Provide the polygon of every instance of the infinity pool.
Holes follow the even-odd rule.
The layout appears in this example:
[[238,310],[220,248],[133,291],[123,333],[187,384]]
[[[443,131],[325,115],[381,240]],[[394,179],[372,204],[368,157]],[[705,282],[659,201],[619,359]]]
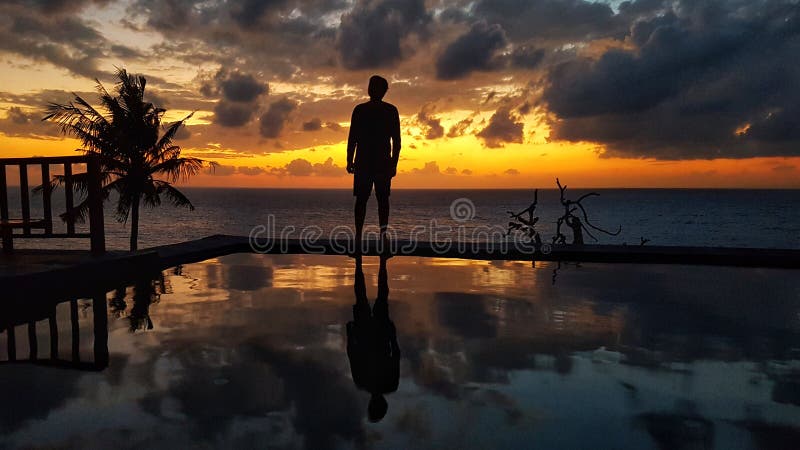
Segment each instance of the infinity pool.
[[[108,293],[105,299],[108,317],[108,368],[92,371],[17,363],[0,365],[2,400],[0,447],[137,448],[589,448],[794,448],[800,440],[800,279],[794,271],[675,266],[541,264],[396,257],[382,262],[376,257],[364,257],[360,270],[356,259],[334,256],[268,256],[239,254],[176,268],[152,278]],[[80,335],[79,355],[85,362],[93,358],[93,311],[89,300],[79,300],[77,309]],[[70,353],[70,306],[64,302],[56,308],[60,353]],[[43,321],[37,324],[38,358],[48,358],[49,327]],[[16,327],[16,357],[29,354],[26,326]],[[0,334],[0,359],[7,360],[7,333]]]

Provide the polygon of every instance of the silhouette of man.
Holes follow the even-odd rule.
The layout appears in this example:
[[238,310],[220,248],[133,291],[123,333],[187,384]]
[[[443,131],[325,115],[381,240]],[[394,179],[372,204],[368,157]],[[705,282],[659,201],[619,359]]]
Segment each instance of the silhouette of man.
[[395,106],[382,100],[388,89],[388,81],[380,76],[375,75],[370,78],[368,87],[369,101],[358,105],[353,109],[347,147],[347,172],[354,174],[353,191],[355,202],[356,252],[360,249],[367,203],[374,185],[378,208],[381,238],[385,240],[389,217],[389,202],[391,179],[395,176],[401,147],[399,113]]
[[371,394],[368,406],[368,417],[371,422],[378,422],[384,417],[388,409],[388,403],[383,395],[396,391],[399,383],[399,369],[400,351],[397,341],[395,326],[388,316],[388,278],[386,266],[387,257],[381,257],[378,281],[378,295],[372,310],[367,297],[361,256],[356,256],[356,270],[354,287],[356,302],[353,306],[353,321],[347,322],[347,352],[353,380],[357,387]]

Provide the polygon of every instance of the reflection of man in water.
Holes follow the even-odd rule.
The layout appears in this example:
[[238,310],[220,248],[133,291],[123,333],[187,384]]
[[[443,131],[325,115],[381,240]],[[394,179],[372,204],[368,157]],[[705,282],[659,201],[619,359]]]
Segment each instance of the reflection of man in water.
[[397,390],[399,381],[399,368],[400,350],[397,342],[395,326],[388,316],[388,278],[386,266],[387,258],[381,256],[378,283],[378,295],[372,310],[367,299],[366,289],[362,267],[362,259],[359,255],[356,259],[356,268],[354,289],[356,300],[353,310],[354,320],[347,323],[347,352],[350,363],[353,379],[357,387],[370,393],[371,397],[368,406],[368,417],[371,422],[379,422],[385,415],[389,407],[383,395]]
[[378,208],[381,237],[384,238],[388,226],[391,179],[395,176],[401,148],[399,114],[395,106],[382,101],[388,89],[388,80],[376,75],[370,78],[368,87],[369,101],[358,105],[353,110],[347,146],[347,172],[354,174],[353,194],[356,198],[354,210],[356,233],[356,250],[360,249],[360,245],[367,203],[374,185]]

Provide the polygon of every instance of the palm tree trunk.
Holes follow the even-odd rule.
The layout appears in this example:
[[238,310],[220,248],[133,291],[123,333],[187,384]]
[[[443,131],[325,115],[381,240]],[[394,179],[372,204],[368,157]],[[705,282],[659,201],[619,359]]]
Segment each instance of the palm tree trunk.
[[131,224],[130,247],[130,251],[136,251],[138,246],[138,237],[139,217],[139,213],[140,197],[136,196],[133,201],[131,214]]

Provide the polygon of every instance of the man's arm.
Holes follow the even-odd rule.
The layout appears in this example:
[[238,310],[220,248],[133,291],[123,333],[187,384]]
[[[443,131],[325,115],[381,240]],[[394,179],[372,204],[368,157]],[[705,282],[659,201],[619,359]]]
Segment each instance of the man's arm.
[[397,167],[399,160],[401,145],[400,129],[399,112],[395,107],[394,111],[394,115],[392,127],[392,151],[393,173],[393,177],[396,173]]
[[354,160],[357,144],[357,140],[355,131],[357,119],[356,109],[354,109],[351,118],[350,127],[348,136],[347,149],[347,173],[354,173]]

